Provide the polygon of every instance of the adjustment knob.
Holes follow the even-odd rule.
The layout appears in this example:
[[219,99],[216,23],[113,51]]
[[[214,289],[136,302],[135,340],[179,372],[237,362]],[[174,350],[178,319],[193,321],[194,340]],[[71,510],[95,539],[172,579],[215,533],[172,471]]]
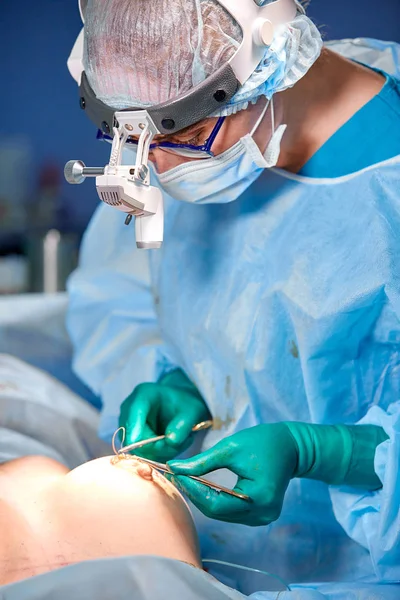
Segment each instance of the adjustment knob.
[[267,47],[271,45],[274,35],[274,27],[271,21],[266,19],[260,18],[256,20],[253,31],[255,44],[259,46],[263,46]]
[[70,160],[65,166],[64,171],[64,175],[67,182],[71,184],[79,184],[83,182],[85,178],[84,171],[85,165],[82,161],[78,160]]

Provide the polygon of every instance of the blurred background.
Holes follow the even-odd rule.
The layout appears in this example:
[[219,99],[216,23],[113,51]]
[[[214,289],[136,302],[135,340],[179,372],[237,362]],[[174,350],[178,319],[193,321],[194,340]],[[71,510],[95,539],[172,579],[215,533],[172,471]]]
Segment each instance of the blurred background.
[[[103,166],[108,161],[110,146],[96,141],[96,130],[79,108],[77,86],[70,76],[66,66],[67,58],[81,27],[80,19],[76,0],[1,0],[0,68],[3,92],[0,96],[0,220],[0,294],[64,290],[67,277],[76,264],[81,236],[98,202],[93,179],[79,186],[69,186],[63,179],[63,167],[69,159],[82,159],[87,165]],[[312,0],[307,12],[320,27],[326,40],[348,37],[372,37],[400,42],[400,0],[380,0],[371,11],[369,0]]]

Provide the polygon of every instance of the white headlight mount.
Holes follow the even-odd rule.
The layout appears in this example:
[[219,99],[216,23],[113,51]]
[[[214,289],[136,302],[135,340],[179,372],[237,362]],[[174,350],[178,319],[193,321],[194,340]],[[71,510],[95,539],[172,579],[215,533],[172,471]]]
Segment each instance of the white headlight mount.
[[[132,113],[116,112],[113,140],[109,164],[102,168],[88,168],[80,161],[70,161],[66,164],[64,172],[66,180],[72,184],[82,183],[86,177],[96,177],[96,186],[99,197],[103,202],[127,214],[126,224],[130,223],[132,216],[136,217],[135,223],[136,243],[138,248],[160,248],[163,240],[163,230],[164,216],[163,197],[159,188],[150,185],[150,171],[148,167],[148,158],[150,143],[157,130],[145,110]],[[125,143],[130,135],[135,135],[139,137],[138,149],[135,166],[121,166],[122,153]]]

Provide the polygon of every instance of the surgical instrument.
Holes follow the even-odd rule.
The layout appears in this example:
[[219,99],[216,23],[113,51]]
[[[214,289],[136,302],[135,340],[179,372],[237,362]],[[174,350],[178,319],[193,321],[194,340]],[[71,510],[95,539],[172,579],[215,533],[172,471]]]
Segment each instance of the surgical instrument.
[[[126,446],[122,447],[118,450],[118,454],[126,453],[136,449],[138,449],[148,444],[154,443],[160,440],[165,439],[166,435],[157,436],[136,442]],[[197,432],[206,429],[210,428],[214,422],[211,420],[206,420],[196,425],[192,428],[192,432]]]
[[[203,478],[192,475],[180,475],[183,477],[188,477],[199,482],[204,485],[218,492],[223,492],[227,494],[231,495],[243,500],[250,502],[252,501],[249,496],[245,495]],[[160,471],[163,473],[174,475],[173,471],[170,468],[167,464],[140,457],[138,457],[138,460],[142,461]]]

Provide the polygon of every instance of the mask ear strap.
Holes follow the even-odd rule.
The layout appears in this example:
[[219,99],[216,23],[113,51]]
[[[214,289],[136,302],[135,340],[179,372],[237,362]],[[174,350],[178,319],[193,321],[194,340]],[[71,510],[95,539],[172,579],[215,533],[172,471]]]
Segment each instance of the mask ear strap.
[[273,97],[272,97],[270,102],[271,104],[271,120],[272,132],[272,136],[274,135],[275,131],[275,125],[274,108],[274,104]]
[[[253,136],[255,132],[256,131],[265,115],[268,108],[271,102],[271,100],[268,100],[265,105],[256,123],[252,129],[250,133],[250,136]],[[272,105],[273,107],[273,102]]]
[[271,120],[272,134],[269,142],[263,156],[266,162],[268,168],[274,167],[278,162],[279,157],[280,153],[281,145],[282,138],[286,130],[287,126],[286,124],[280,124],[275,131],[275,123],[274,106],[273,97],[271,100]]

